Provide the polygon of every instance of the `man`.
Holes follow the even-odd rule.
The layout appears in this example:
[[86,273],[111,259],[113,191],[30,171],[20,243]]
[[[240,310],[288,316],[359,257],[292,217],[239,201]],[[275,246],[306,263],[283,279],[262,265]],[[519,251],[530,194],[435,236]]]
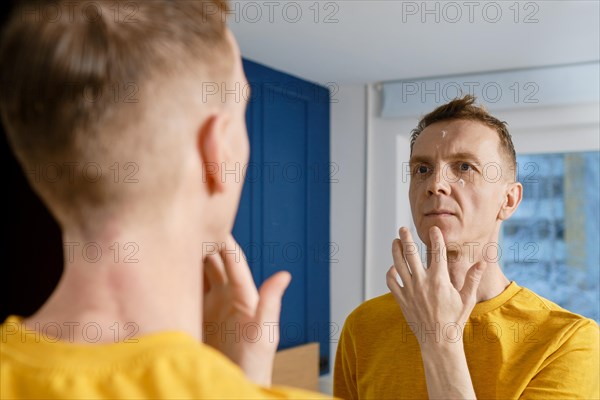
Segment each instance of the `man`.
[[516,158],[512,141],[505,124],[475,105],[473,96],[466,96],[439,107],[422,119],[412,134],[411,142],[409,199],[416,232],[427,248],[427,269],[421,262],[416,245],[408,228],[402,228],[392,244],[393,265],[387,273],[387,284],[391,293],[365,302],[350,314],[342,331],[336,357],[334,377],[334,395],[350,399],[515,399],[599,399],[598,325],[594,321],[572,313],[507,279],[500,268],[497,245],[502,222],[515,212],[522,198],[522,185],[516,181]]
[[[39,311],[26,318],[12,316],[1,326],[0,398],[317,398],[321,395],[292,389],[269,388],[278,334],[265,331],[251,340],[234,340],[235,335],[203,334],[202,322],[225,329],[270,326],[278,322],[281,298],[291,276],[286,271],[273,276],[257,292],[246,263],[230,234],[242,186],[240,176],[223,181],[213,166],[230,169],[248,161],[249,148],[244,117],[246,102],[221,101],[221,96],[204,97],[203,82],[218,82],[228,89],[246,86],[238,46],[221,18],[228,5],[222,1],[170,1],[118,2],[112,1],[25,2],[14,12],[2,35],[1,112],[10,143],[34,188],[61,226],[65,248],[64,273],[56,290]],[[31,172],[50,166],[61,171],[50,179]],[[203,336],[213,347],[202,344]]]

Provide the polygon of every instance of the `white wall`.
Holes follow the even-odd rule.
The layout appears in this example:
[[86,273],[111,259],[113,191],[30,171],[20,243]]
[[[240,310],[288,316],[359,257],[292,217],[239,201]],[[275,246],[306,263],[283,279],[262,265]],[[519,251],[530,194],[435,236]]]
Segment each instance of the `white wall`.
[[[366,90],[364,85],[340,86],[338,93],[334,94],[331,106],[331,162],[337,166],[337,172],[331,177],[337,181],[331,183],[330,241],[337,245],[337,253],[332,254],[330,282],[331,298],[331,366],[333,367],[339,334],[347,315],[364,300],[364,259],[365,225],[366,137],[365,133],[366,119]],[[321,380],[321,389],[325,392],[331,393],[331,374]]]
[[366,289],[365,298],[368,299],[388,292],[385,280],[385,274],[392,264],[391,245],[393,238],[397,237],[400,224],[412,223],[410,216],[410,209],[407,196],[398,195],[408,191],[408,181],[398,174],[398,160],[408,160],[409,152],[409,140],[410,132],[418,122],[416,118],[387,119],[379,118],[380,102],[380,91],[372,86],[368,90],[370,99],[368,112],[369,120],[368,139],[369,143],[368,156],[368,179],[367,222],[366,255]]

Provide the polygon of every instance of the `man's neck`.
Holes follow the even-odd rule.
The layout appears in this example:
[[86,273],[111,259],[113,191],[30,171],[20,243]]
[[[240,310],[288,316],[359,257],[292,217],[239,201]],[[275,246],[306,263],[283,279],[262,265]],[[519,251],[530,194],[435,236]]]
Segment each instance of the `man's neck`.
[[[471,267],[478,263],[483,263],[487,265],[480,284],[477,291],[477,303],[488,300],[501,294],[510,283],[504,274],[500,266],[497,262],[486,261],[484,257],[470,257],[466,254],[455,253],[449,253],[446,257],[450,279],[454,287],[459,291],[462,289],[465,279],[467,273]],[[428,266],[430,261],[428,258]]]
[[[184,331],[201,341],[202,295],[202,271],[201,240],[190,240],[198,235],[175,234],[169,231],[137,228],[115,235],[84,240],[67,232],[63,235],[65,264],[63,275],[55,291],[40,310],[25,320],[26,328],[41,331],[48,336],[59,337],[62,341],[102,343],[131,339],[144,334],[168,330]],[[96,340],[97,332],[101,332],[100,338]]]

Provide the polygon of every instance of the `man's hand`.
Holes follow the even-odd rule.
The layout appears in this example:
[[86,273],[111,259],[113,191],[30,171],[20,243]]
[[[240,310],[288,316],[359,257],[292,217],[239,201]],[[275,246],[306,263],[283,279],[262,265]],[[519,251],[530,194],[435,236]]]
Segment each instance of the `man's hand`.
[[[387,273],[387,285],[401,308],[407,322],[413,331],[420,345],[426,376],[429,398],[475,398],[474,392],[464,352],[462,336],[464,326],[476,303],[476,292],[482,277],[484,268],[483,264],[475,264],[467,272],[463,287],[459,290],[453,286],[448,271],[445,242],[441,230],[437,227],[432,227],[429,233],[431,242],[429,268],[425,269],[421,262],[417,248],[408,229],[400,228],[400,239],[393,240],[392,249],[394,264]],[[402,287],[397,280],[398,275],[402,281]]]
[[282,296],[291,279],[289,272],[279,272],[265,281],[258,292],[252,278],[250,270],[241,249],[232,236],[229,236],[225,246],[218,255],[210,255],[205,258],[204,267],[203,336],[204,342],[220,351],[242,368],[249,379],[262,386],[270,386],[272,374],[273,362],[279,339],[279,322]]
[[[394,265],[387,273],[387,284],[400,306],[407,322],[411,324],[411,329],[427,329],[430,333],[434,329],[440,334],[441,329],[450,330],[454,327],[460,327],[459,335],[476,303],[476,293],[483,274],[482,264],[475,264],[468,271],[462,288],[458,290],[451,284],[446,258],[446,248],[441,230],[437,227],[432,227],[429,232],[431,241],[431,260],[429,268],[425,269],[421,262],[417,248],[408,229],[400,228],[400,239],[394,239],[392,246]],[[427,338],[414,332],[422,348],[427,345]],[[397,280],[398,274],[402,280],[403,288]],[[435,340],[430,337],[430,342]]]

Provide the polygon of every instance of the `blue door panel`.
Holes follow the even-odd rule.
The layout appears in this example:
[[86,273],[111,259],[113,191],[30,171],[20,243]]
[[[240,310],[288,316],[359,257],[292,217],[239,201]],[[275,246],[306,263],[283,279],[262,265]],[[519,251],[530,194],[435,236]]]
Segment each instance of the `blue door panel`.
[[263,261],[262,267],[265,276],[270,275],[281,269],[287,269],[292,275],[293,279],[284,297],[281,324],[281,346],[289,347],[307,342],[306,331],[306,271],[307,261],[305,257],[306,249],[306,217],[307,207],[305,195],[307,189],[304,174],[307,150],[306,146],[307,142],[306,105],[304,101],[286,102],[286,97],[276,89],[265,86],[269,101],[264,102],[263,124],[264,132],[269,132],[269,139],[263,142],[263,164],[268,172],[263,180],[263,234],[264,244],[272,246],[272,251]]
[[329,91],[325,88],[244,59],[244,69],[252,88],[252,95],[246,116],[251,148],[250,162],[246,168],[246,179],[233,233],[245,253],[257,286],[277,271],[286,270],[292,274],[292,281],[283,298],[280,325],[280,349],[315,341],[320,342],[321,373],[329,372],[329,258],[336,250],[329,244],[329,187],[331,180],[329,157]]

